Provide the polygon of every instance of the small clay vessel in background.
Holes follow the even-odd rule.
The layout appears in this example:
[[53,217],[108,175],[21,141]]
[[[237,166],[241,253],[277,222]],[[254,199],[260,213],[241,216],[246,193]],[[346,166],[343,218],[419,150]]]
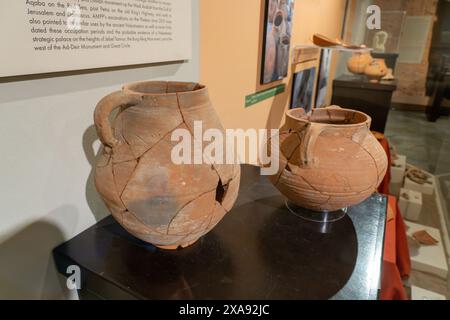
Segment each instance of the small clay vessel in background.
[[354,52],[352,56],[347,62],[347,67],[350,72],[354,74],[364,74],[365,70],[366,67],[371,63],[373,59],[370,53],[368,52]]
[[315,109],[307,115],[303,109],[293,109],[286,112],[286,121],[280,133],[279,170],[277,174],[270,177],[273,184],[288,200],[301,207],[320,212],[327,211],[334,211],[358,204],[366,199],[375,192],[386,174],[388,163],[386,153],[378,141],[370,131],[371,118],[362,112],[336,107]]
[[333,47],[339,49],[339,48],[353,50],[366,50],[367,46],[363,44],[361,45],[354,45],[345,43],[342,39],[332,39],[326,36],[319,34],[314,34],[312,40],[314,44],[320,47],[328,48],[329,47]]
[[[208,232],[230,211],[237,197],[240,179],[240,165],[200,164],[175,164],[171,157],[172,150],[179,142],[172,141],[171,134],[175,129],[183,129],[192,136],[195,121],[202,121],[203,130],[214,129],[224,131],[210,101],[207,88],[197,83],[163,82],[140,82],[124,86],[123,90],[111,94],[102,99],[96,107],[94,118],[98,134],[103,146],[95,171],[95,181],[97,189],[115,219],[129,232],[140,239],[165,249],[174,249],[191,245]],[[115,108],[120,110],[111,126],[109,116]]]
[[313,43],[318,46],[323,47],[332,47],[341,46],[343,45],[343,41],[340,39],[332,39],[328,37],[321,34],[314,34],[313,37]]
[[373,61],[366,66],[364,72],[371,82],[379,82],[382,78],[386,76],[388,72],[388,69],[385,63],[385,59],[374,59]]

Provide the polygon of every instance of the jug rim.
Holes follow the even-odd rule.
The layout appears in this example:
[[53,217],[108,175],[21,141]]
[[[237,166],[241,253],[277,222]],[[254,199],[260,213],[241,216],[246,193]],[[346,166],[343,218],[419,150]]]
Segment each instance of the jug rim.
[[[337,107],[329,107],[325,108],[318,108],[314,109],[309,113],[305,113],[303,109],[299,108],[287,110],[286,112],[286,116],[291,119],[298,122],[306,124],[304,125],[315,123],[320,124],[326,126],[338,128],[356,128],[365,125],[369,128],[372,121],[371,117],[365,113],[357,110]],[[353,123],[328,123],[324,121],[311,121],[310,118],[313,114],[318,112],[330,115],[334,114],[337,115],[342,114],[346,115],[353,114],[352,119],[355,115],[359,115],[361,120],[357,122]],[[296,115],[297,112],[301,115]]]
[[[139,81],[130,83],[123,85],[122,90],[128,93],[143,96],[173,96],[181,94],[187,94],[202,93],[207,90],[206,86],[196,82],[165,81],[158,81],[149,80],[145,81]],[[142,90],[142,88],[147,88],[152,90]]]

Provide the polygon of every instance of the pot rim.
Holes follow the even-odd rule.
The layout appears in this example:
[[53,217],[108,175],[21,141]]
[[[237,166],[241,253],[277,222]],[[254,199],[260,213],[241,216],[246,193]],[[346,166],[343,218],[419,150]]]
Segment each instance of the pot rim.
[[[207,91],[207,87],[197,82],[191,82],[169,81],[158,81],[148,80],[146,81],[139,81],[130,83],[123,85],[122,90],[130,94],[142,96],[153,96],[157,97],[172,96],[187,94],[199,94],[203,93]],[[138,90],[137,86],[146,86],[165,86],[165,92],[161,91],[162,92],[146,92],[143,90]],[[169,92],[170,85],[172,85],[172,89],[173,88],[185,86],[188,88],[177,90],[175,89]],[[192,89],[188,89],[189,86]]]
[[307,116],[309,118],[304,118],[294,115],[295,112],[298,112],[299,107],[295,109],[291,109],[286,111],[286,116],[291,119],[298,122],[302,123],[306,125],[312,124],[314,123],[329,127],[336,128],[356,128],[366,125],[369,129],[372,121],[372,119],[370,116],[363,112],[356,110],[352,109],[340,108],[316,108],[311,111],[318,110],[327,111],[339,113],[350,112],[354,114],[358,114],[366,118],[365,120],[357,123],[347,124],[337,124],[321,122],[310,121],[308,114],[304,113],[303,116]]

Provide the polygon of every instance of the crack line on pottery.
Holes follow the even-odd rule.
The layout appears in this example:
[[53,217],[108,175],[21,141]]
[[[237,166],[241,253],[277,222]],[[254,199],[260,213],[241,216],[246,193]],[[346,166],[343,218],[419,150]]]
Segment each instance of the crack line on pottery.
[[[179,97],[177,93],[178,106],[183,122],[186,126],[187,130],[189,131],[194,142],[198,141],[195,137],[194,133],[192,129],[188,124],[185,119],[184,116],[179,100]],[[205,156],[220,180],[223,181],[223,180],[220,174],[212,160],[204,154],[203,156]],[[227,182],[228,184],[231,180]]]
[[[278,176],[275,184],[273,185],[277,186],[279,183],[283,174],[284,170],[286,170],[289,165],[289,162],[294,155],[296,154],[297,150],[299,150],[301,146],[301,139],[300,142],[298,146],[296,147],[292,153],[289,158],[286,158],[286,164],[283,169],[283,170],[280,170],[280,172]],[[297,134],[298,136],[298,133]],[[299,138],[300,140],[300,137]]]
[[[205,233],[209,230],[210,224],[214,216],[214,214],[215,204],[214,204],[211,209],[211,210],[208,214],[206,219],[203,221],[202,222],[198,228],[189,232],[187,235],[180,235],[172,234],[169,236],[180,236],[182,237],[180,241],[178,242],[183,242],[194,234],[197,233],[202,234],[200,233]],[[206,228],[201,228],[205,225],[206,223]],[[209,223],[208,221],[209,219]]]
[[[134,172],[138,165],[137,161],[136,160],[132,160],[128,161],[114,164],[112,165],[113,179],[116,187],[120,186],[117,180],[115,170],[115,166],[121,165],[128,162],[136,162],[134,165],[132,172]],[[119,192],[118,192],[120,200],[121,200],[125,208],[126,208],[125,204],[123,203],[122,198],[124,192],[130,180],[132,173],[124,185],[123,189]]]
[[[152,232],[158,233],[160,235],[166,235],[155,228],[152,228],[146,224],[142,221],[140,219],[135,213],[127,209],[124,213],[124,214],[127,212],[134,217],[137,222],[142,225],[144,229],[148,229],[149,231],[146,233],[144,233],[136,231],[133,230],[134,233],[142,235],[148,235]],[[132,229],[131,227],[130,229]]]
[[174,216],[169,222],[167,226],[166,236],[167,235],[169,235],[170,226],[178,215],[179,215],[179,213],[189,205],[203,196],[213,192],[217,189],[212,189],[214,190],[207,191],[200,194],[193,199],[189,201],[185,204],[176,212]]
[[374,157],[362,144],[355,141],[351,139],[350,140],[350,141],[360,146],[362,150],[363,150],[371,157],[373,161],[377,172],[376,174],[377,178],[377,181],[375,185],[379,185],[381,183],[380,178],[379,172],[380,172],[378,167],[376,159]]
[[[135,160],[139,163],[136,165],[136,168],[138,164],[139,164],[140,159],[146,155],[148,153],[153,150],[153,148],[166,138],[167,136],[172,134],[173,131],[179,128],[182,124],[181,124],[174,128],[165,135],[149,149],[145,152],[138,158]],[[123,194],[129,185],[130,181],[134,179],[136,177],[137,171],[138,170],[134,170],[127,183],[126,184],[124,189],[121,195],[120,194],[120,199],[123,195]]]

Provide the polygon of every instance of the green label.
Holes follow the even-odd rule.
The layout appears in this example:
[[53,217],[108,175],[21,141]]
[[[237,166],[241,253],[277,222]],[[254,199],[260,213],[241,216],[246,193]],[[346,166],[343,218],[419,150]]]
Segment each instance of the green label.
[[286,84],[282,84],[275,87],[259,92],[246,96],[245,101],[245,106],[246,108],[262,101],[268,99],[284,92],[286,87]]

